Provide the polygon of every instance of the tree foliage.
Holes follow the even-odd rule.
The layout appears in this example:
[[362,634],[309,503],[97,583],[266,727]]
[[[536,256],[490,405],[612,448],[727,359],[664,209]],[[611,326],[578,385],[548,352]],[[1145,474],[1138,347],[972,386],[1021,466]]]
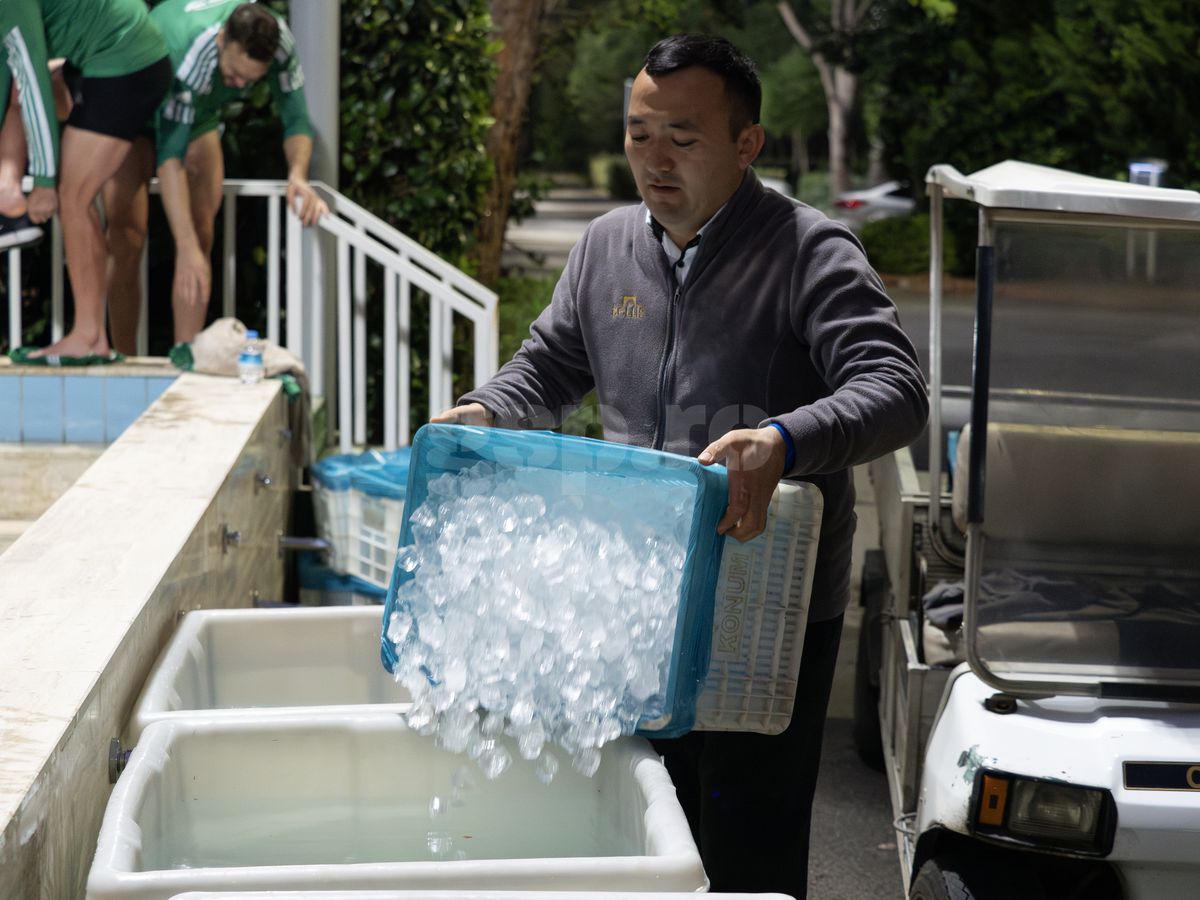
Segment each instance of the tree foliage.
[[784,56],[762,68],[760,73],[763,84],[763,100],[762,123],[766,129],[777,134],[786,134],[798,129],[806,133],[825,129],[828,121],[826,105],[818,75],[809,57],[798,48],[793,48]]
[[891,8],[871,76],[889,88],[879,121],[890,170],[920,183],[929,164],[948,161],[966,173],[1009,157],[1107,177],[1121,176],[1131,159],[1149,155],[1167,160],[1172,181],[1187,185],[1200,179],[1200,139],[1194,98],[1200,95],[1200,5],[1186,0],[1014,0],[1002,5],[981,0],[959,0],[955,17],[933,21],[903,3]]
[[460,261],[469,248],[492,169],[485,148],[496,49],[490,42],[486,0],[342,0],[341,115],[341,191],[426,246],[448,259]]

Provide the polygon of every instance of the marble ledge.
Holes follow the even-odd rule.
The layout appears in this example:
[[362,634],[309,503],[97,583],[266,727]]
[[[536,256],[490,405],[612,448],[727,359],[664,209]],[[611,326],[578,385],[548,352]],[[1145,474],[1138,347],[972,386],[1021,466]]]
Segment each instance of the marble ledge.
[[[14,825],[17,812],[68,734],[88,720],[90,705],[109,691],[97,682],[130,641],[153,651],[165,622],[166,606],[155,600],[153,614],[146,615],[151,597],[177,593],[163,580],[183,576],[195,606],[207,604],[199,593],[222,581],[207,575],[221,555],[208,532],[216,529],[216,498],[234,478],[240,456],[264,438],[255,434],[264,420],[283,420],[271,406],[280,402],[280,382],[270,380],[246,387],[233,379],[184,374],[0,557],[0,783],[0,824]],[[106,712],[105,728],[119,727],[120,710]],[[140,659],[120,662],[121,668],[142,667]]]

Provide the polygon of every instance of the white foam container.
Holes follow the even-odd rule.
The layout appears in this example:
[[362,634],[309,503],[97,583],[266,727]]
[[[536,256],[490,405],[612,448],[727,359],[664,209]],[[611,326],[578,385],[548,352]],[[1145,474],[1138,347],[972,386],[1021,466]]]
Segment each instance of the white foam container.
[[165,647],[146,682],[129,721],[129,741],[135,744],[151,722],[189,718],[199,711],[230,719],[260,719],[265,715],[305,712],[320,715],[363,711],[406,712],[410,706],[408,692],[383,668],[380,658],[381,606],[279,609],[208,610],[188,612]]
[[[646,741],[627,737],[604,748],[600,770],[589,780],[564,763],[549,787],[537,781],[531,764],[518,759],[498,780],[486,781],[465,757],[437,749],[432,741],[406,729],[399,717],[373,715],[320,718],[280,717],[260,723],[207,717],[154,723],[145,730],[114,789],[102,823],[86,894],[88,900],[166,900],[186,891],[323,890],[702,891],[708,887],[699,856],[666,769]],[[431,797],[448,795],[454,772],[470,764],[475,784],[443,816],[430,817]],[[442,858],[431,859],[426,839],[432,830],[452,843]],[[445,858],[452,851],[470,858]]]
[[808,483],[781,482],[773,495],[764,533],[744,544],[730,538],[725,541],[715,599],[709,671],[697,701],[696,730],[731,730],[778,734],[790,723],[797,688],[823,504],[819,489]]

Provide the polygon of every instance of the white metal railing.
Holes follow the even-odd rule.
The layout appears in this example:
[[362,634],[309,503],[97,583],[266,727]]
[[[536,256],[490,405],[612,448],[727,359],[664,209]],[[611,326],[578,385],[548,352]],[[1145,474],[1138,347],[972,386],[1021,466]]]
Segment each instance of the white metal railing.
[[[429,409],[435,412],[453,403],[454,329],[457,316],[471,323],[474,385],[482,384],[498,367],[498,310],[496,294],[352,201],[320,182],[312,183],[331,210],[314,228],[304,228],[295,214],[285,210],[286,181],[226,180],[224,187],[224,226],[220,239],[224,261],[222,282],[214,287],[213,302],[220,302],[223,316],[236,316],[238,304],[262,304],[265,309],[266,339],[292,350],[305,364],[313,397],[323,397],[335,416],[341,452],[368,443],[368,337],[374,328],[382,344],[383,370],[380,432],[385,450],[408,444],[411,432],[414,292],[421,292],[428,299],[427,388]],[[238,267],[258,264],[237,257],[236,232],[239,206],[251,201],[266,203],[265,298],[238,295]],[[61,233],[56,218],[52,229],[51,300],[53,341],[63,335],[63,263]],[[21,250],[7,252],[9,346],[18,346],[22,331],[20,296]],[[160,239],[152,235],[142,261],[142,293],[137,352],[145,354],[148,344],[148,256]],[[368,321],[368,284],[375,277],[383,300],[380,321]],[[326,392],[326,381],[333,379],[336,389]]]

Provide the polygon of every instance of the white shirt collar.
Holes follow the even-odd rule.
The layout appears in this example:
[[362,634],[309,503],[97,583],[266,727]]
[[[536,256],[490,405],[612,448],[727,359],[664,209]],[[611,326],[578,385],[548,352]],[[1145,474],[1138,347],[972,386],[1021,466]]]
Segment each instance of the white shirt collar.
[[[670,262],[675,267],[677,280],[680,285],[685,284],[688,271],[695,257],[701,240],[705,230],[720,213],[724,207],[724,203],[698,230],[691,242],[685,248],[679,248],[670,237],[665,228],[661,230],[660,243]],[[647,210],[646,223],[653,228],[655,223],[651,213]]]

